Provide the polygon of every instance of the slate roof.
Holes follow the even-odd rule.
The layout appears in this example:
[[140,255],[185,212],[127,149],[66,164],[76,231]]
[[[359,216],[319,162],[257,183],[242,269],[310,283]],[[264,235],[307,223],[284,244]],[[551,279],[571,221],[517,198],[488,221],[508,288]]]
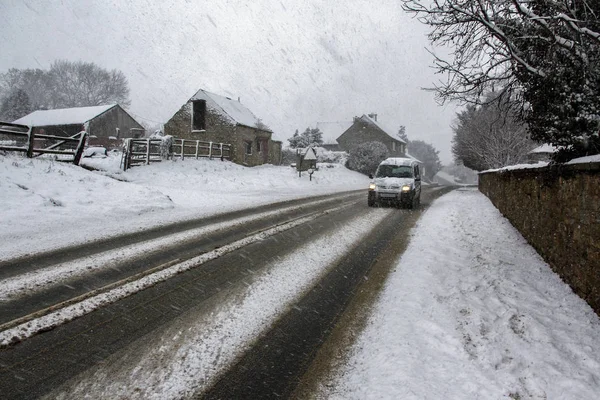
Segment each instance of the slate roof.
[[[246,107],[240,102],[227,97],[221,96],[201,89],[189,100],[205,100],[207,107],[212,109],[229,119],[233,123],[259,129],[258,122],[258,118]],[[271,129],[259,128],[271,132]]]
[[400,138],[389,133],[391,131],[382,126],[380,122],[376,121],[364,113],[359,119],[368,124],[376,126],[378,128],[392,139],[393,139],[399,142],[406,144],[406,142]]

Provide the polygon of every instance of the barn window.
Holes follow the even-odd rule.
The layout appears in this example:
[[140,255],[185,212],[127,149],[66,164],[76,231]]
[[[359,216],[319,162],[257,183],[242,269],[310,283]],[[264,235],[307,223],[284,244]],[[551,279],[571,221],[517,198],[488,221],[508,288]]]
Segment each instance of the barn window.
[[251,155],[252,153],[252,142],[250,141],[246,141],[245,144],[245,154],[247,155]]
[[206,118],[206,100],[196,100],[192,102],[192,131],[204,131],[206,128],[205,118]]
[[260,139],[256,139],[256,149],[257,153],[260,153],[261,151],[261,143]]
[[396,149],[396,142],[393,141],[392,144],[392,149],[395,153]]

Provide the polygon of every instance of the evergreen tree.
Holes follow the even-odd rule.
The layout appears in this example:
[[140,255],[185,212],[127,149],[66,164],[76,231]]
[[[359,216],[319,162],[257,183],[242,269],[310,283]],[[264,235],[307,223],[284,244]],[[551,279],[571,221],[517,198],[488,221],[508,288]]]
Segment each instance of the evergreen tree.
[[431,181],[436,173],[442,169],[442,165],[439,159],[439,151],[432,145],[420,140],[409,141],[408,150],[411,155],[421,161],[424,167],[424,176],[426,180]]
[[309,146],[319,146],[323,144],[322,133],[318,128],[306,128],[306,130],[300,135],[297,129],[293,136],[288,139],[291,148],[305,148]]
[[398,137],[406,143],[408,144],[409,140],[407,135],[406,132],[406,127],[403,125],[402,124],[399,128],[397,135]]
[[297,129],[294,134],[291,138],[287,139],[290,144],[290,148],[302,148],[306,147],[306,146],[304,142],[304,139],[299,133]]
[[11,122],[20,118],[32,112],[32,108],[28,96],[24,90],[20,89],[13,90],[0,104],[0,120]]

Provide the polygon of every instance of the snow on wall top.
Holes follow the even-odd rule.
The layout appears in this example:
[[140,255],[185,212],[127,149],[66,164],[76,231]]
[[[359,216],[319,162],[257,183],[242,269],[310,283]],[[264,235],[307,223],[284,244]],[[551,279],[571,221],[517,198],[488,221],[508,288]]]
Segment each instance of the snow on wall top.
[[530,151],[529,154],[536,153],[553,153],[557,151],[558,150],[555,146],[548,144],[544,144]]
[[337,138],[343,133],[352,125],[352,121],[336,121],[334,122],[317,122],[316,126],[322,133],[323,144],[337,144]]
[[37,110],[13,122],[19,124],[33,126],[69,125],[74,124],[83,124],[101,114],[116,106],[116,104],[109,105],[95,106],[47,110]]
[[[208,107],[212,108],[229,119],[231,122],[246,126],[253,128],[259,129],[258,122],[258,118],[246,107],[240,102],[227,97],[221,96],[201,89],[189,100],[205,100]],[[259,128],[271,132],[270,129],[266,129],[264,128]]]
[[363,114],[360,118],[362,121],[375,126],[385,133],[386,134],[391,138],[402,143],[406,144],[406,142],[398,137],[394,136],[389,133],[390,131],[391,130],[387,129],[381,125],[378,121],[376,121],[367,115]]

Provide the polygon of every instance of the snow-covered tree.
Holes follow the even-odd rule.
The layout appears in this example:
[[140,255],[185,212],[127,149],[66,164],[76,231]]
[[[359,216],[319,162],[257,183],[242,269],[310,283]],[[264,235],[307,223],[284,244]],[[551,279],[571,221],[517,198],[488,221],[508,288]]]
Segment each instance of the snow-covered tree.
[[363,143],[354,148],[349,151],[349,156],[347,162],[347,167],[352,170],[366,174],[374,173],[380,163],[389,156],[389,152],[386,146],[382,142],[374,141]]
[[3,100],[0,105],[0,120],[8,122],[11,122],[24,116],[32,112],[32,110],[28,95],[23,89],[16,89]]
[[323,144],[322,133],[319,128],[306,128],[306,130],[300,134],[296,131],[292,137],[287,139],[291,148],[304,148],[310,146],[310,145],[319,146]]
[[425,174],[425,180],[431,181],[436,173],[442,169],[442,165],[439,159],[439,151],[432,145],[420,140],[415,140],[413,141],[409,141],[408,146],[408,150],[409,154],[421,161],[423,163]]
[[487,169],[496,168],[517,164],[526,161],[527,153],[537,146],[528,136],[525,124],[518,120],[512,109],[497,100],[480,106],[469,105],[465,110],[457,113],[457,118],[452,128],[454,132],[452,147],[452,152],[456,161],[469,168],[479,171]]
[[409,140],[406,131],[406,127],[403,125],[402,124],[399,128],[397,135],[400,139],[407,143],[408,143]]
[[405,9],[419,16],[421,21],[431,26],[430,41],[437,46],[448,46],[453,50],[447,59],[435,57],[435,67],[448,78],[435,88],[441,100],[458,100],[467,104],[482,104],[486,91],[502,89],[501,94],[515,102],[519,110],[519,117],[526,121],[533,140],[574,149],[568,156],[591,154],[600,152],[600,25],[600,5],[597,1],[577,0],[565,1],[543,0],[434,0],[427,2],[417,0],[403,0]]

